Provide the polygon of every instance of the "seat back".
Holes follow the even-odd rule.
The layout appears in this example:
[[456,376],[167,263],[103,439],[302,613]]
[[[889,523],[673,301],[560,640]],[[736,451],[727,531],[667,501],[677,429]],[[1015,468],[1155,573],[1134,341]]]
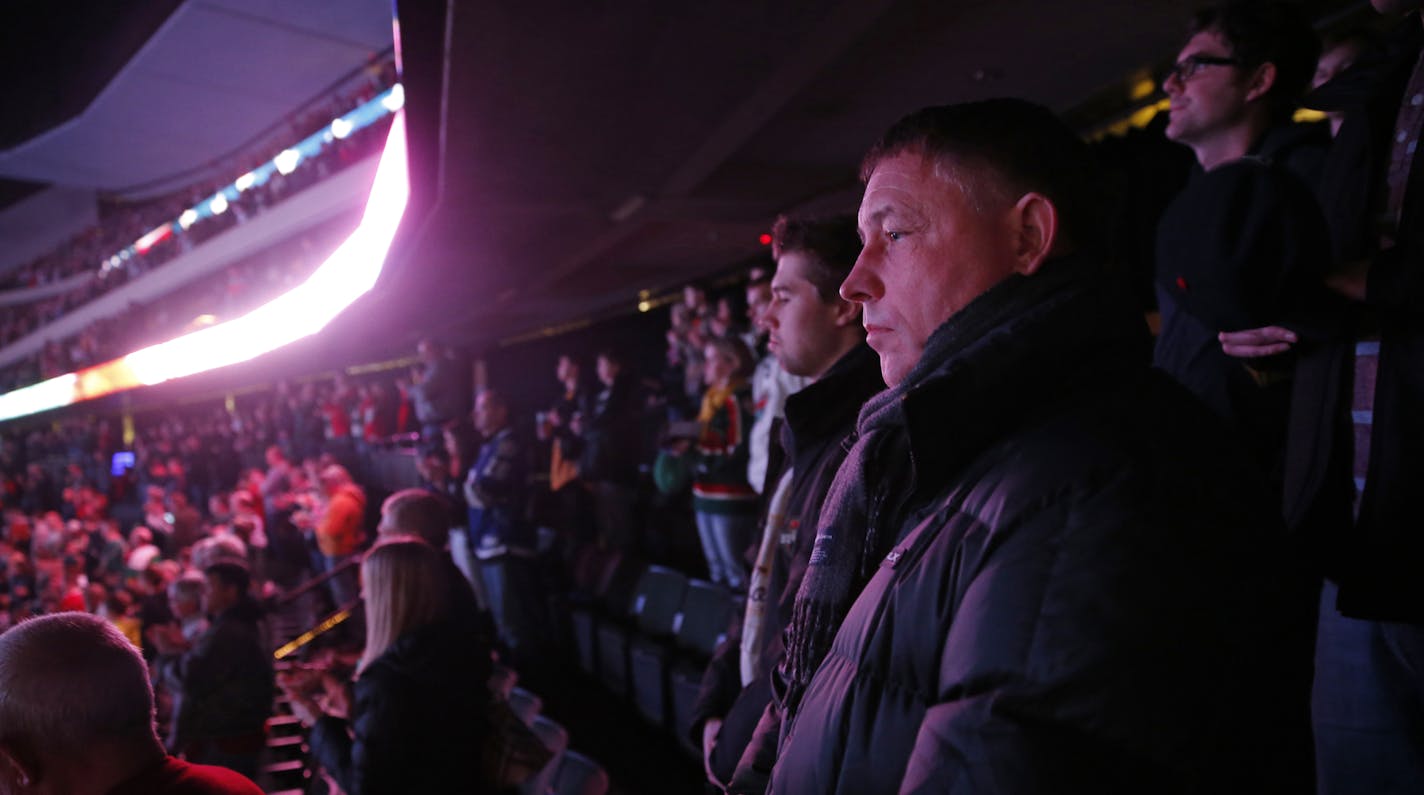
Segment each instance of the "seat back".
[[566,729],[556,722],[546,717],[538,716],[531,725],[531,729],[540,739],[552,754],[550,760],[543,769],[520,785],[519,789],[522,795],[547,795],[559,769],[568,746],[569,735]]
[[596,599],[602,599],[624,561],[624,556],[621,551],[609,549],[597,551],[593,568],[592,586],[591,595]]
[[641,575],[633,600],[631,614],[642,632],[652,636],[667,636],[672,634],[672,625],[684,599],[687,586],[687,577],[680,572],[666,567],[653,565]]
[[604,553],[594,543],[587,543],[577,548],[572,557],[569,570],[570,588],[573,593],[591,597],[597,589],[606,561]]
[[606,795],[609,788],[609,779],[607,774],[599,764],[590,758],[575,751],[570,750],[565,752],[554,782],[553,791],[556,795]]
[[730,593],[723,587],[703,580],[693,580],[688,583],[681,609],[674,618],[672,631],[680,648],[704,657],[710,656],[724,638],[733,610],[733,601]]
[[599,595],[599,600],[606,614],[621,617],[629,616],[637,586],[646,565],[630,556],[619,554],[615,565],[609,573],[605,585]]
[[531,725],[542,710],[542,699],[535,694],[523,688],[515,687],[509,692],[507,701],[510,708],[524,724]]

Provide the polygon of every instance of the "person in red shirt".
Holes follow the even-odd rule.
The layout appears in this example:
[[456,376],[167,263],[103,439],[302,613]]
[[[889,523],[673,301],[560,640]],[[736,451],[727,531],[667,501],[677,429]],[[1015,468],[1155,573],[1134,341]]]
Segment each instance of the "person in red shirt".
[[0,635],[0,769],[0,792],[66,793],[76,795],[259,795],[262,791],[247,778],[224,768],[191,764],[166,755],[153,727],[154,699],[145,664],[137,649],[111,624],[89,614],[70,611],[31,619]]

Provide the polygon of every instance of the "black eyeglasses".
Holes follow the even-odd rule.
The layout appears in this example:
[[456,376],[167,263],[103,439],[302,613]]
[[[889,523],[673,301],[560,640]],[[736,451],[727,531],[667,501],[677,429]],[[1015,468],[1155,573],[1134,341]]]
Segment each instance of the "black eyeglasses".
[[1190,81],[1202,68],[1209,66],[1239,66],[1241,62],[1237,58],[1203,55],[1192,55],[1172,65],[1168,72],[1168,77],[1175,75],[1180,82]]

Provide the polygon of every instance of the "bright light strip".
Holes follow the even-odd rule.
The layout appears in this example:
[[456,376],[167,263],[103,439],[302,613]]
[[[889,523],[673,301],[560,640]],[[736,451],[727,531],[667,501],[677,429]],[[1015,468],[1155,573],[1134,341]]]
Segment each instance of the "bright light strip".
[[[363,128],[399,110],[404,104],[403,86],[395,84],[390,89],[335,120],[326,128],[291,147],[266,164],[237,178],[231,187],[240,193],[254,187],[260,180],[265,181],[274,170],[287,174],[294,170],[304,157],[314,156],[326,144],[337,138],[344,138],[357,129]],[[212,210],[206,202],[184,210],[177,221],[181,229],[186,230],[199,220],[223,212]],[[290,161],[290,167],[283,171],[279,162],[283,157]]]
[[393,113],[398,111],[403,107],[404,101],[404,93],[402,84],[396,83],[381,100],[381,104],[388,110]]
[[140,238],[134,243],[134,247],[139,253],[143,253],[172,234],[172,229],[170,225],[165,224],[154,229]]
[[221,215],[228,209],[229,203],[225,195],[219,193],[213,198],[209,204],[209,208],[214,215]]
[[301,159],[301,153],[292,147],[283,151],[276,156],[273,161],[278,172],[284,175],[290,174],[295,170]]
[[410,194],[404,114],[395,115],[360,225],[302,284],[242,317],[136,351],[124,357],[0,395],[0,421],[58,408],[135,387],[155,384],[249,360],[318,332],[347,307],[374,286],[405,211]]

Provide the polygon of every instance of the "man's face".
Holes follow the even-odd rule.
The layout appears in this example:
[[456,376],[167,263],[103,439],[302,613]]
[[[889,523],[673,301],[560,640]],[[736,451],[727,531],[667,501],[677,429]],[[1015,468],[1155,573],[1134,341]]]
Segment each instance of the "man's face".
[[766,281],[748,286],[746,293],[748,318],[754,331],[760,336],[767,333],[766,321],[765,317],[768,306],[772,299],[772,289]]
[[817,266],[812,255],[802,251],[793,251],[782,254],[770,286],[771,301],[764,312],[764,321],[769,333],[768,348],[786,372],[796,376],[820,377],[835,361],[828,361],[837,351],[837,302],[824,303],[809,276]]
[[1014,272],[1016,264],[1008,211],[1002,198],[980,196],[985,209],[977,209],[961,188],[935,168],[933,161],[912,151],[880,161],[869,179],[857,219],[865,247],[839,291],[844,299],[860,303],[869,345],[879,353],[883,378],[889,387],[900,383],[919,359],[930,334],[972,300]]
[[226,583],[215,575],[209,574],[204,576],[206,579],[203,598],[203,608],[208,615],[216,616],[236,604],[240,595],[237,588]]
[[704,349],[704,365],[703,374],[704,382],[709,386],[721,385],[729,381],[736,367],[736,360],[714,345],[707,345]]
[[619,371],[619,365],[615,362],[605,357],[600,356],[597,360],[596,365],[597,374],[600,381],[606,386],[612,386],[613,383]]
[[[1166,136],[1170,139],[1188,146],[1195,146],[1207,142],[1242,123],[1247,111],[1247,85],[1240,68],[1233,65],[1200,65],[1190,79],[1183,81],[1173,72],[1162,85],[1171,100]],[[1210,29],[1194,34],[1178,56],[1179,63],[1196,56],[1212,58],[1229,58],[1233,56],[1230,46],[1220,34]]]
[[569,356],[560,356],[556,365],[556,377],[561,383],[577,377],[577,367]]
[[492,435],[503,427],[506,415],[506,409],[496,401],[487,393],[482,393],[477,397],[474,413],[474,419],[476,427],[483,435],[488,436]]
[[176,618],[181,620],[191,617],[199,612],[199,604],[195,603],[191,598],[181,597],[170,598],[170,608]]

